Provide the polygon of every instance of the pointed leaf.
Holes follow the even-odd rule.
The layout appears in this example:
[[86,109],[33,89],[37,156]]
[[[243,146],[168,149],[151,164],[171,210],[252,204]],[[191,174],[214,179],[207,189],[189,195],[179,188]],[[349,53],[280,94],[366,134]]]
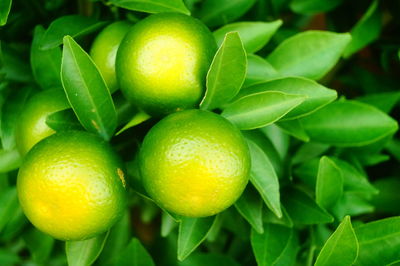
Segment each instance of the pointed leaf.
[[243,84],[245,78],[247,65],[247,60],[245,51],[239,35],[237,32],[230,32],[225,35],[225,39],[215,55],[207,75],[206,85],[207,89],[204,97],[200,105],[200,109],[209,109],[211,110],[215,108],[220,107],[228,102],[235,97]]
[[356,235],[351,224],[350,217],[346,216],[344,219],[334,232],[329,238],[324,245],[318,256],[316,261],[315,266],[344,266],[353,265],[358,255],[359,247]]
[[327,156],[324,156],[320,158],[318,173],[316,183],[316,200],[317,204],[327,210],[337,202],[341,196],[343,191],[343,179],[342,174],[340,170],[336,164]]
[[40,264],[44,264],[48,259],[54,246],[55,240],[54,238],[41,232],[34,228],[29,229],[31,230],[25,232],[22,236],[35,262],[36,262]]
[[0,149],[0,173],[6,173],[13,170],[17,169],[21,164],[22,160],[21,156],[19,152],[15,147],[14,149],[8,150],[4,150]]
[[166,1],[154,0],[110,0],[109,2],[119,7],[130,10],[150,13],[171,12],[176,12],[185,14],[190,16],[190,12],[185,5],[182,0],[170,0]]
[[168,236],[172,231],[178,224],[174,219],[174,218],[167,213],[168,212],[163,211],[162,213],[161,220],[161,236],[164,237]]
[[146,121],[152,117],[142,111],[138,111],[126,125],[115,134],[116,136],[122,133],[128,129],[140,124]]
[[72,109],[68,109],[60,111],[59,111],[49,115],[46,119],[46,124],[51,128],[56,131],[75,130],[81,130],[83,129],[76,116]]
[[394,92],[378,93],[372,94],[368,94],[359,98],[357,98],[357,102],[358,101],[374,106],[382,111],[386,113],[390,113],[392,110],[400,100],[400,92],[396,91],[392,91]]
[[294,76],[300,76],[317,80],[323,77],[338,61],[347,45],[351,41],[351,36],[347,33],[336,33],[324,31],[307,31],[295,35],[282,42],[272,53],[270,53],[267,59],[275,69],[283,75]]
[[310,139],[299,120],[290,120],[286,121],[280,121],[275,124],[286,133],[302,141],[307,142],[310,140]]
[[316,14],[317,13],[323,13],[332,10],[343,2],[343,0],[332,0],[328,1],[312,0],[292,0],[290,3],[290,9],[296,13],[308,15]]
[[247,54],[247,70],[246,77],[244,82],[243,87],[248,87],[256,83],[263,81],[269,80],[275,78],[279,76],[278,72],[276,71],[270,63],[263,58],[257,55],[253,54]]
[[263,231],[262,208],[262,199],[254,191],[249,185],[241,196],[236,202],[234,206],[236,207],[237,211],[241,214],[243,218],[245,218],[256,232],[262,234],[264,230]]
[[265,92],[257,93],[244,96],[226,106],[221,115],[229,120],[239,128],[243,130],[246,130],[258,128],[274,123],[283,117],[306,99],[304,95],[296,95],[273,91],[269,91]]
[[11,218],[14,213],[18,208],[19,204],[17,196],[17,192],[15,187],[12,187],[2,192],[0,196],[0,204],[1,208],[0,209],[0,232],[1,232]]
[[124,266],[153,266],[155,265],[153,260],[149,253],[147,251],[143,246],[138,239],[134,238],[133,238],[130,243],[121,253],[115,265]]
[[115,108],[109,91],[103,78],[94,63],[89,56],[69,35],[64,38],[64,44],[61,73],[62,83],[68,99],[76,115],[84,128],[101,136],[108,141],[113,134],[117,124],[117,120]]
[[8,16],[11,9],[12,1],[13,0],[2,0],[0,3],[0,26],[2,26],[6,24],[7,22]]

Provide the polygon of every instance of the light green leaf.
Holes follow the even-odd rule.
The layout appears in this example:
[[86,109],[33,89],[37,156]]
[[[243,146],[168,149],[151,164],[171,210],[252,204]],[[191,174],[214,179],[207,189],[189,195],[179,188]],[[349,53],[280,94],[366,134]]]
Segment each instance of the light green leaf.
[[22,160],[21,156],[19,152],[15,147],[14,149],[8,150],[4,150],[0,149],[0,173],[6,173],[10,171],[14,170],[18,168],[22,162]]
[[258,233],[262,234],[264,230],[263,231],[262,208],[262,200],[257,194],[252,187],[248,185],[246,189],[241,196],[236,202],[235,207],[242,217],[247,220],[254,230]]
[[128,129],[140,124],[146,121],[152,117],[142,111],[138,111],[126,125],[115,134],[116,136],[122,133]]
[[95,261],[100,254],[108,237],[109,231],[93,238],[85,240],[79,241],[67,241],[65,245],[67,260],[69,266],[77,266],[90,265],[95,262]]
[[264,224],[265,229],[263,234],[260,234],[253,230],[252,229],[251,236],[251,243],[253,251],[257,261],[257,265],[261,266],[280,265],[278,266],[290,265],[294,265],[299,247],[297,232],[293,229],[281,225],[271,224]]
[[336,164],[328,156],[324,156],[320,158],[318,173],[316,183],[316,200],[317,204],[327,210],[337,202],[340,198],[343,192],[343,180],[342,173]]
[[161,236],[164,237],[168,236],[172,231],[178,224],[170,214],[164,211],[162,212],[161,221]]
[[243,130],[246,130],[258,128],[274,123],[283,117],[306,99],[306,97],[302,95],[298,95],[288,94],[276,91],[265,91],[267,92],[256,93],[247,95],[238,99],[225,107],[221,115],[229,120],[239,128]]
[[311,114],[331,102],[337,98],[337,91],[329,89],[315,82],[315,81],[299,77],[287,77],[285,78],[280,78],[255,84],[243,90],[239,93],[238,97],[242,97],[246,95],[270,91],[278,91],[289,94],[302,95],[307,97],[302,103],[292,110],[283,118],[284,120],[295,119]]
[[54,238],[41,232],[34,228],[31,228],[31,229],[25,232],[22,236],[35,262],[40,263],[38,264],[43,264],[48,260],[52,250],[55,242]]
[[170,0],[166,1],[154,0],[110,0],[109,2],[119,7],[130,10],[150,13],[171,12],[184,13],[182,14],[190,15],[190,12],[185,5],[182,0]]
[[153,260],[150,255],[137,238],[133,238],[130,243],[121,253],[115,265],[124,266],[153,266],[155,265]]
[[278,72],[274,69],[270,63],[261,57],[257,55],[253,54],[247,54],[247,72],[243,87],[248,87],[256,83],[263,81],[269,80],[278,77]]
[[115,108],[109,91],[106,84],[99,71],[90,57],[69,35],[64,38],[64,44],[61,73],[62,83],[68,99],[76,115],[84,128],[91,132],[97,133],[105,139],[109,140],[113,134],[117,124],[117,120]]
[[7,22],[8,16],[11,9],[12,1],[13,0],[2,0],[0,3],[0,26],[2,26],[6,24]]
[[387,265],[400,260],[400,254],[399,250],[400,244],[400,216],[393,217],[371,222],[355,228],[355,232],[359,242],[360,247],[358,259],[356,262],[357,265]]
[[282,217],[282,214],[280,206],[280,200],[279,183],[278,178],[272,165],[268,157],[258,145],[251,140],[247,140],[249,146],[252,163],[251,167],[250,176],[250,180],[260,194],[268,208],[273,211],[278,218]]
[[358,255],[359,247],[356,235],[351,224],[350,217],[346,216],[344,219],[334,232],[329,238],[324,245],[318,256],[316,261],[315,266],[346,266],[353,265],[356,260]]
[[347,215],[356,216],[373,212],[374,208],[372,204],[367,200],[365,198],[362,194],[354,192],[350,192],[345,191],[342,196],[336,204],[331,209],[332,214],[339,220],[343,219]]
[[245,48],[248,53],[252,53],[256,52],[266,45],[270,39],[275,33],[282,24],[282,20],[278,20],[270,22],[256,22],[252,21],[244,22],[238,22],[226,25],[220,28],[213,32],[213,33],[219,47],[223,42],[226,33],[237,31],[239,34]]
[[379,0],[374,0],[371,4],[366,12],[363,16],[352,29],[350,33],[351,33],[352,39],[350,43],[346,48],[344,52],[344,57],[346,58],[357,52],[378,38],[380,34],[382,26],[382,17],[381,13],[379,9]]
[[363,146],[374,142],[394,133],[398,129],[398,125],[396,121],[386,114],[372,106],[354,101],[339,101],[329,105],[310,115],[302,119],[301,122],[311,139],[315,141],[338,146]]
[[211,110],[221,106],[229,101],[236,96],[243,84],[247,70],[247,60],[245,51],[239,35],[237,32],[230,32],[225,35],[225,39],[215,55],[207,75],[206,85],[207,89],[204,97],[200,104],[200,109],[207,109]]
[[64,36],[68,35],[74,38],[88,34],[93,32],[101,28],[108,23],[104,21],[99,21],[93,17],[89,17],[81,15],[66,15],[58,18],[51,23],[41,39],[39,46],[42,50],[52,49],[62,44]]
[[286,133],[302,141],[307,142],[310,140],[309,136],[308,136],[300,122],[297,120],[290,120],[286,121],[280,121],[275,124]]
[[306,31],[289,38],[282,42],[267,58],[267,59],[271,64],[280,74],[290,76],[300,76],[317,80],[323,77],[338,61],[347,45],[351,41],[351,36],[347,33],[336,33],[324,31]]
[[178,244],[178,260],[182,261],[194,251],[206,238],[215,220],[215,215],[210,217],[202,218],[196,218],[182,217],[179,227]]
[[315,0],[293,0],[290,2],[290,6],[291,10],[297,13],[302,14],[308,15],[313,14],[326,12],[332,10],[342,3],[344,1],[342,0],[331,0],[327,1]]

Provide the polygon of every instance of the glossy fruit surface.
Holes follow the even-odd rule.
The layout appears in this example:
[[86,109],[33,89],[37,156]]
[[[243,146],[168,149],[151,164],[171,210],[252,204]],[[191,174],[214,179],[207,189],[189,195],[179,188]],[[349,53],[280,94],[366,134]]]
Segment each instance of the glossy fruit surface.
[[17,186],[18,195],[21,206],[28,219],[40,230],[58,239],[65,240],[80,240],[90,238],[106,231],[121,217],[126,204],[126,195],[124,174],[120,160],[108,144],[95,136],[83,131],[65,131],[51,136],[43,140],[33,147],[26,157],[18,173]]
[[48,90],[38,93],[28,100],[18,121],[16,132],[16,145],[21,155],[25,155],[37,142],[55,133],[56,132],[46,124],[46,119],[50,114],[69,108],[70,106],[63,90],[61,89],[51,89],[53,90]]
[[250,162],[249,150],[245,141],[239,130],[224,118],[211,112],[198,110],[186,110],[169,115],[154,126],[145,137],[139,156],[139,166],[143,185],[151,197],[162,207],[171,212],[185,216],[196,217],[210,216],[222,211],[232,205],[242,193],[248,181]]
[[152,115],[163,115],[179,110],[195,107],[200,101],[205,91],[205,78],[217,47],[213,36],[206,26],[196,19],[182,14],[168,13],[161,13],[152,15],[136,24],[131,29],[122,42],[118,52],[116,68],[118,81],[122,91],[128,99],[146,112]]
[[116,55],[121,42],[124,37],[129,30],[132,26],[132,24],[126,21],[119,21],[111,24],[102,30],[95,39],[90,50],[90,54],[93,60],[100,71],[111,93],[115,92],[118,88],[115,70]]

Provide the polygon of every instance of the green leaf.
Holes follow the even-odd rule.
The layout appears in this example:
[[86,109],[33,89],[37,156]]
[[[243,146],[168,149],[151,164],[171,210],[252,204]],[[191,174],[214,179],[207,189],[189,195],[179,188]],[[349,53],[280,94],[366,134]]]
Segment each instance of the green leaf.
[[0,233],[12,217],[13,215],[18,209],[19,204],[17,196],[17,192],[15,187],[11,187],[5,191],[2,192],[0,196],[0,231]]
[[252,227],[256,232],[262,234],[264,230],[263,231],[262,208],[262,199],[256,194],[249,184],[246,189],[238,200],[236,201],[234,206],[244,219],[246,219]]
[[61,88],[61,79],[60,75],[61,67],[61,59],[62,55],[61,51],[59,47],[57,47],[43,51],[44,50],[39,49],[40,42],[43,36],[45,31],[42,26],[36,26],[34,30],[34,34],[31,47],[30,54],[30,61],[33,74],[36,81],[41,87],[43,89]]
[[368,94],[364,96],[357,98],[357,102],[358,101],[374,106],[382,111],[386,113],[390,113],[392,110],[400,100],[400,92],[395,91],[393,92],[380,93],[372,94]]
[[296,13],[307,15],[326,12],[332,10],[342,3],[344,1],[342,0],[331,0],[327,1],[313,0],[292,0],[290,3],[290,9]]
[[371,201],[374,206],[376,211],[380,213],[386,213],[390,214],[395,215],[400,213],[400,205],[397,203],[400,202],[400,193],[398,193],[398,188],[400,188],[400,179],[397,177],[392,177],[388,178],[384,178],[376,180],[372,185],[379,190],[379,194],[374,196]]
[[[293,164],[297,164],[306,162],[310,162],[310,160],[320,156],[327,151],[330,147],[329,145],[318,143],[313,142],[309,142],[304,144],[300,146],[293,156],[292,158],[292,162]],[[317,173],[317,169],[315,175],[316,178]]]
[[347,45],[351,41],[351,36],[347,33],[336,33],[324,31],[306,31],[289,38],[282,42],[267,58],[267,59],[276,70],[282,75],[295,76],[300,76],[317,80],[323,77],[338,61]]
[[225,39],[215,55],[207,75],[206,85],[207,89],[204,97],[200,104],[200,109],[209,109],[211,110],[215,108],[220,107],[228,102],[236,96],[243,84],[247,70],[247,60],[245,51],[239,35],[237,32],[230,32],[225,35]]
[[247,70],[246,77],[244,82],[243,87],[247,87],[252,85],[261,81],[264,81],[278,77],[278,72],[274,69],[270,63],[261,57],[257,55],[253,54],[247,54]]
[[85,240],[79,241],[67,241],[65,246],[66,250],[66,254],[69,266],[75,266],[90,265],[95,262],[95,261],[100,254],[108,237],[109,231],[93,238]]
[[206,24],[211,27],[213,27],[221,25],[226,24],[240,17],[244,14],[255,4],[256,0],[206,0],[202,5],[199,15],[200,19]]
[[320,158],[318,173],[316,183],[316,200],[317,204],[325,209],[328,209],[336,203],[340,198],[343,192],[343,180],[342,173],[336,164],[328,156],[324,156]]
[[2,26],[6,24],[7,22],[8,16],[11,9],[12,1],[13,0],[2,0],[0,3],[0,26]]
[[26,62],[24,55],[20,49],[16,46],[9,45],[4,42],[1,42],[0,60],[2,67],[0,67],[0,80],[2,79],[7,80],[26,83],[27,82],[31,82],[33,79],[30,66]]
[[309,136],[308,136],[303,127],[301,123],[297,120],[291,120],[287,121],[280,121],[275,124],[286,133],[302,141],[307,142],[310,140]]
[[150,13],[171,12],[176,12],[185,14],[190,16],[190,12],[185,5],[182,0],[170,0],[166,1],[154,0],[110,0],[109,2],[119,7],[130,10]]
[[126,266],[153,266],[155,265],[150,255],[137,238],[133,238],[129,244],[121,253],[115,265]]
[[282,198],[283,204],[294,223],[299,224],[320,224],[329,223],[333,222],[333,217],[325,211],[325,210],[318,206],[316,202],[312,199],[305,193],[300,190],[291,188],[292,189],[286,189],[281,195],[291,195]]
[[271,211],[269,209],[263,208],[264,215],[263,216],[264,222],[268,223],[281,225],[292,228],[293,226],[293,222],[283,205],[281,205],[282,215],[282,216],[283,217],[279,218]]
[[164,237],[168,236],[172,231],[178,224],[170,214],[164,211],[162,212],[161,221],[161,236]]
[[212,266],[239,266],[241,265],[232,258],[232,257],[225,255],[217,253],[195,253],[182,262],[179,262],[178,266],[205,266],[203,265]]
[[374,211],[373,205],[367,200],[365,198],[362,194],[354,192],[349,191],[349,192],[345,191],[342,196],[336,204],[336,205],[332,207],[331,212],[339,221],[347,215],[354,216],[370,213]]
[[268,157],[258,145],[251,140],[247,140],[250,151],[251,158],[252,162],[250,174],[250,180],[251,182],[259,192],[265,203],[268,207],[278,218],[282,217],[282,214],[280,206],[280,200],[279,183],[278,178],[272,165]]
[[0,251],[0,261],[1,265],[7,266],[11,266],[18,265],[22,264],[21,257],[13,251],[4,249],[1,246]]
[[8,150],[1,150],[0,148],[0,173],[6,173],[10,171],[14,170],[18,168],[22,162],[22,160],[21,156],[19,152],[15,147],[14,149]]
[[389,116],[376,108],[369,105],[354,101],[337,101],[302,119],[301,121],[306,131],[312,140],[337,146],[363,146],[377,141],[385,137],[394,133],[398,128],[397,122]]
[[378,6],[379,2],[378,0],[374,0],[371,4],[366,12],[363,16],[352,29],[350,33],[351,33],[352,39],[350,43],[346,48],[344,52],[344,57],[346,58],[357,52],[378,38],[380,34],[382,27],[382,16]]
[[351,224],[350,217],[346,216],[344,219],[334,232],[329,238],[324,245],[318,256],[316,261],[315,266],[326,266],[330,265],[335,266],[344,266],[353,265],[357,258],[359,249],[358,241],[353,228]]
[[282,24],[282,20],[278,20],[270,22],[261,22],[259,21],[255,22],[251,21],[245,22],[238,22],[226,25],[220,28],[213,32],[215,38],[217,43],[219,47],[223,42],[226,34],[230,32],[238,32],[245,48],[248,53],[252,53],[256,52],[265,46],[278,29]]
[[68,109],[60,111],[50,114],[46,119],[46,124],[51,128],[56,131],[75,130],[81,130],[83,129],[76,116],[72,109]]
[[126,125],[115,134],[116,136],[122,133],[128,129],[140,124],[146,121],[151,118],[151,116],[139,110]]
[[196,218],[182,217],[179,227],[178,244],[177,243],[178,249],[177,251],[178,255],[178,260],[182,261],[194,251],[206,238],[215,220],[215,215],[210,217],[200,218]]
[[24,232],[23,236],[22,236],[27,246],[29,251],[33,257],[34,261],[40,264],[44,264],[48,259],[54,246],[55,240],[54,238],[41,232],[34,228],[31,228],[31,229],[25,232]]
[[90,57],[69,35],[64,38],[64,45],[61,72],[62,83],[68,99],[75,113],[83,127],[87,130],[98,134],[108,141],[112,136],[117,124],[117,118],[115,108],[109,91],[106,84],[99,71]]
[[289,94],[302,95],[307,97],[302,103],[288,113],[284,118],[284,120],[295,119],[311,114],[331,102],[337,98],[337,91],[329,89],[315,82],[315,81],[299,77],[287,77],[285,78],[280,78],[256,84],[247,88],[239,93],[240,96],[269,91],[278,91]]
[[400,254],[399,250],[400,244],[400,215],[395,217],[393,217],[375,221],[365,224],[355,228],[355,232],[359,241],[360,249],[358,259],[356,262],[357,265],[387,265],[400,260]]
[[251,236],[251,244],[255,258],[256,256],[257,265],[261,266],[278,265],[282,266],[287,265],[294,265],[299,247],[297,232],[293,229],[281,225],[271,224],[264,224],[265,229],[263,234],[260,234],[253,230],[252,229]]
[[253,129],[263,127],[273,123],[277,121],[283,117],[306,99],[306,97],[302,95],[298,95],[288,94],[276,91],[266,91],[247,95],[238,99],[225,107],[221,115],[228,119],[240,129],[245,130]]
[[93,32],[106,25],[108,23],[103,21],[99,21],[92,17],[88,17],[80,15],[66,15],[58,18],[51,23],[46,31],[40,41],[39,47],[43,50],[52,49],[62,44],[64,36],[69,35],[74,38],[88,34]]

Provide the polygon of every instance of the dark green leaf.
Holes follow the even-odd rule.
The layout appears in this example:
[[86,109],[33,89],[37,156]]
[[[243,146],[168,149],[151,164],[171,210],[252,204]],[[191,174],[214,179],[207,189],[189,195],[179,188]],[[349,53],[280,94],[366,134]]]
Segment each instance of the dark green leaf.
[[1,265],[6,266],[12,266],[16,265],[21,264],[21,260],[20,256],[19,256],[10,250],[5,250],[7,249],[0,248],[0,261]]
[[[310,143],[306,143],[299,147],[299,148],[296,152],[292,158],[292,162],[293,164],[297,164],[305,162],[309,162],[310,160],[320,156],[321,155],[327,151],[330,147],[329,145],[318,143],[312,142],[308,142]],[[316,176],[317,170],[315,173],[315,178]]]
[[371,4],[366,12],[363,16],[352,29],[350,33],[351,33],[352,39],[350,43],[346,48],[344,52],[344,57],[348,57],[357,52],[363,48],[370,43],[378,38],[380,34],[382,26],[382,16],[378,6],[379,0],[374,0]]
[[201,20],[206,24],[211,27],[222,25],[233,21],[241,16],[247,12],[254,4],[257,0],[206,0],[203,4],[199,15]]
[[266,45],[270,39],[275,33],[282,24],[282,20],[278,20],[271,22],[238,22],[226,25],[220,28],[213,33],[219,47],[223,43],[226,33],[237,31],[239,34],[245,48],[248,53],[252,53],[256,52]]
[[27,231],[23,234],[23,238],[35,262],[41,264],[45,263],[48,259],[50,255],[54,245],[55,241],[55,239],[50,236],[43,233],[34,228],[31,228],[31,229]]
[[69,266],[73,266],[90,265],[95,261],[100,254],[108,237],[109,231],[93,238],[85,240],[79,241],[70,241],[66,242],[66,253]]
[[52,49],[49,49],[44,51],[39,49],[40,42],[45,32],[43,26],[36,26],[34,30],[34,34],[31,47],[30,56],[30,61],[33,75],[37,83],[44,89],[61,88],[61,79],[60,75],[61,67],[61,60],[62,54],[60,48],[56,47]]
[[12,0],[2,0],[0,3],[0,26],[2,26],[6,24],[7,22],[8,16],[11,9]]
[[248,54],[247,57],[247,72],[245,80],[243,86],[246,87],[250,86],[261,81],[264,81],[278,77],[278,72],[273,68],[271,64],[261,57],[257,55],[252,54]]
[[17,192],[15,187],[12,187],[1,193],[0,198],[0,231],[0,233],[12,217],[14,213],[18,210],[19,202],[18,204]]
[[247,140],[249,146],[252,162],[250,174],[250,180],[255,187],[259,192],[265,203],[269,209],[273,211],[278,218],[282,217],[282,213],[280,207],[280,200],[279,183],[278,178],[272,165],[269,159],[260,147],[251,140]]
[[316,183],[316,201],[318,205],[326,209],[328,209],[334,205],[340,198],[343,192],[343,180],[342,173],[336,164],[328,156],[324,156],[320,158],[318,173]]
[[64,44],[61,73],[62,83],[68,99],[75,113],[82,125],[87,130],[98,134],[108,141],[112,136],[117,124],[117,120],[115,108],[109,91],[99,71],[89,56],[69,35],[64,38]]
[[115,265],[126,266],[153,266],[155,265],[150,255],[137,238],[133,238],[130,243],[121,253]]
[[236,32],[230,32],[225,35],[225,39],[215,55],[207,75],[206,85],[207,89],[204,97],[200,105],[200,109],[209,109],[211,110],[215,108],[220,107],[228,102],[233,98],[234,98],[239,91],[244,81],[247,69],[247,62],[246,53],[238,33]]
[[12,46],[5,43],[6,42],[1,42],[1,46],[0,59],[2,67],[0,67],[0,80],[4,79],[7,80],[19,82],[31,82],[33,78],[29,64],[26,63],[26,59],[24,58],[24,54],[18,49],[16,49],[16,46],[12,47]]
[[189,257],[184,261],[179,263],[178,265],[181,266],[205,266],[203,265],[212,266],[240,266],[240,264],[235,261],[232,257],[216,253],[195,253]]
[[246,189],[238,200],[236,201],[235,206],[237,210],[249,223],[256,232],[262,234],[264,230],[263,231],[262,208],[262,200],[257,194],[252,187],[248,185]]
[[278,265],[282,266],[287,265],[294,265],[299,247],[297,232],[293,229],[281,225],[269,224],[264,224],[265,229],[263,234],[260,234],[252,230],[251,237],[251,243],[255,257],[256,257],[257,265],[261,266]]
[[400,100],[400,92],[388,92],[384,93],[368,94],[362,97],[358,98],[357,97],[357,101],[372,105],[376,107],[382,111],[386,113],[390,113],[391,111]]
[[110,0],[109,2],[119,7],[130,10],[150,13],[171,12],[176,12],[185,14],[190,16],[190,11],[186,7],[182,0],[170,0],[166,1],[152,0]]
[[387,265],[400,260],[400,254],[399,250],[400,244],[400,215],[395,217],[393,217],[375,221],[356,227],[355,230],[360,246],[359,255],[356,264],[361,265]]
[[60,111],[59,111],[49,115],[46,119],[46,124],[51,128],[56,131],[75,130],[81,130],[83,129],[76,116],[72,109],[68,109]]
[[276,91],[265,91],[267,92],[256,93],[247,95],[238,99],[225,107],[221,115],[225,117],[242,130],[246,130],[258,128],[274,123],[283,117],[306,99],[306,97],[302,95],[298,95],[288,94]]
[[293,226],[293,222],[283,205],[281,205],[282,215],[282,216],[283,217],[279,218],[271,211],[269,209],[263,208],[264,215],[263,220],[264,218],[264,222],[273,224],[284,225],[284,226],[292,228]]
[[142,111],[138,111],[124,127],[118,131],[115,135],[118,135],[122,133],[128,129],[138,125],[146,121],[152,117]]
[[270,91],[278,91],[289,94],[302,95],[307,97],[302,103],[288,113],[283,119],[285,120],[294,119],[305,116],[316,111],[336,99],[337,95],[336,91],[327,88],[309,79],[298,77],[288,77],[286,78],[280,78],[260,83],[255,84],[241,91],[238,96],[241,96]]
[[344,50],[352,38],[348,33],[336,33],[324,31],[306,31],[289,38],[283,42],[269,55],[267,59],[276,70],[282,75],[299,76],[317,80],[323,77],[337,62],[341,56]]
[[74,38],[88,34],[93,32],[106,25],[108,23],[103,21],[99,21],[92,17],[88,17],[80,15],[69,15],[60,17],[53,21],[45,32],[40,42],[40,49],[46,50],[54,48],[62,44],[64,36],[69,35]]
[[381,111],[369,105],[354,101],[338,101],[323,108],[313,114],[302,119],[301,122],[311,139],[319,142],[326,143],[338,146],[360,146],[375,142],[383,138],[388,135],[392,134],[398,129],[398,125],[396,121]]
[[6,173],[13,170],[17,169],[20,165],[22,161],[21,155],[20,154],[16,148],[15,148],[11,150],[0,150],[0,173]]
[[343,0],[331,0],[327,1],[313,0],[292,0],[290,4],[290,8],[295,12],[300,14],[311,15],[309,14],[321,13],[329,11],[335,8],[342,3]]
[[350,217],[346,216],[344,219],[334,232],[329,238],[324,245],[318,256],[316,261],[315,266],[344,266],[353,265],[358,255],[359,247],[356,235],[351,224]]
[[370,213],[374,211],[374,207],[359,193],[351,192],[344,192],[342,196],[336,204],[336,205],[332,207],[331,211],[339,221],[340,220],[347,215],[354,216],[363,214]]
[[161,222],[161,236],[165,237],[169,235],[171,232],[178,224],[174,219],[174,218],[167,213],[168,212],[163,211],[162,213]]
[[183,217],[181,221],[179,226],[178,245],[178,260],[182,261],[188,256],[204,241],[212,226],[215,220],[214,216],[203,218],[195,218]]
[[376,180],[372,185],[379,190],[379,194],[375,195],[372,199],[372,203],[375,207],[375,210],[380,213],[387,213],[395,215],[400,213],[400,205],[397,203],[400,202],[400,193],[397,192],[400,187],[400,179],[397,177],[392,177],[390,178],[384,178]]
[[312,199],[305,193],[300,190],[296,189],[286,189],[282,194],[282,198],[283,204],[294,223],[301,224],[318,224],[329,223],[333,222],[333,217],[326,212],[325,210],[318,206],[316,202]]
[[303,127],[301,123],[297,120],[290,120],[286,121],[280,121],[275,124],[280,128],[286,133],[302,141],[307,142],[310,140],[309,136],[308,136]]

